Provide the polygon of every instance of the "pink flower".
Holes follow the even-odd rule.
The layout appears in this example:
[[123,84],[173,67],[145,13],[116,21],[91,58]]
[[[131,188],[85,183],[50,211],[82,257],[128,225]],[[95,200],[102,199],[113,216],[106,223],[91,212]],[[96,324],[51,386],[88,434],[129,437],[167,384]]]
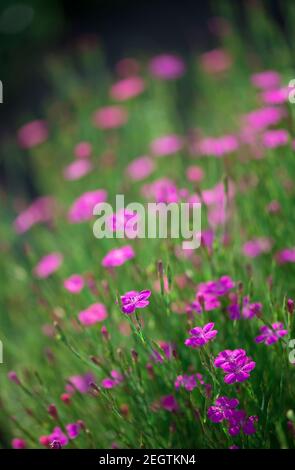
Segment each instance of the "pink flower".
[[68,218],[71,223],[77,223],[89,220],[93,217],[93,210],[97,203],[101,203],[106,201],[107,197],[107,192],[104,190],[94,190],[96,191],[91,191],[83,193],[82,195],[75,200],[69,210],[68,214]]
[[257,73],[256,73],[251,76],[251,83],[256,87],[262,89],[270,89],[278,87],[280,84],[280,76],[278,72],[272,70],[269,70]]
[[293,248],[287,248],[280,251],[276,254],[276,259],[279,264],[289,263],[287,262],[295,263],[295,247]]
[[232,350],[226,350],[220,353],[216,358],[214,362],[215,367],[220,368],[226,373],[223,381],[227,384],[231,384],[237,382],[242,382],[246,380],[250,377],[250,372],[255,368],[256,364],[252,359],[246,356],[246,352],[242,349]]
[[288,86],[283,88],[268,90],[264,91],[261,95],[262,101],[266,104],[273,105],[277,105],[282,104],[288,101],[289,94],[289,90]]
[[160,401],[162,408],[166,410],[166,411],[173,412],[177,411],[179,407],[177,402],[173,395],[166,395],[168,396],[163,396]]
[[139,181],[146,178],[147,177],[154,171],[155,166],[153,161],[150,157],[146,156],[142,156],[132,161],[128,166],[126,170],[127,173],[130,178],[135,181]]
[[65,168],[63,174],[65,179],[70,180],[76,180],[86,175],[92,170],[92,166],[91,162],[86,159],[84,160],[80,159],[82,160],[77,160],[72,163]]
[[201,155],[210,156],[221,157],[226,154],[232,153],[232,152],[236,151],[239,145],[237,138],[233,135],[226,135],[216,138],[212,137],[208,137],[201,140],[196,146],[197,153]]
[[48,136],[48,132],[47,123],[43,120],[36,120],[26,124],[19,129],[17,136],[19,145],[23,148],[28,149],[36,146],[42,143],[47,140]]
[[232,59],[228,52],[221,49],[215,49],[204,53],[203,53],[200,59],[201,65],[204,71],[210,74],[214,74],[224,72],[230,68],[232,64]]
[[90,389],[90,384],[94,382],[95,382],[95,378],[92,373],[91,374],[90,372],[83,375],[77,375],[69,377],[68,381],[70,385],[67,387],[69,392],[74,392],[74,390],[76,390],[83,394],[88,392]]
[[262,137],[262,142],[265,148],[276,148],[287,144],[289,139],[289,135],[287,131],[283,129],[278,129],[274,130],[269,130],[264,133]]
[[275,343],[279,341],[280,338],[288,334],[288,330],[286,330],[281,322],[275,322],[277,323],[273,323],[271,328],[267,326],[263,325],[265,326],[260,327],[260,335],[255,338],[255,342],[257,343],[261,343],[263,342],[268,346]]
[[11,445],[13,449],[25,449],[26,447],[26,441],[23,439],[17,438],[13,438],[15,439],[12,439]]
[[122,296],[121,297],[120,296],[122,305],[121,309],[123,313],[129,314],[134,313],[134,311],[138,308],[144,308],[149,305],[149,301],[147,300],[150,296],[152,292],[148,290],[144,290],[140,292],[134,291],[130,291],[126,293]]
[[157,202],[164,202],[168,203],[173,202],[179,202],[180,196],[180,192],[179,190],[173,181],[167,178],[162,178],[157,180],[150,184],[145,184],[142,188],[142,192],[145,197],[149,199],[153,199]]
[[213,330],[214,326],[213,322],[206,324],[203,328],[201,327],[196,327],[190,330],[189,334],[190,332],[191,337],[185,340],[185,345],[189,347],[196,348],[202,347],[210,341],[214,339],[218,332],[217,330]]
[[39,198],[38,198],[28,207],[18,215],[14,222],[14,227],[17,233],[23,233],[27,231],[34,225],[38,223],[44,222],[48,222],[52,220],[54,213],[54,199],[49,196],[44,196]]
[[221,304],[216,295],[213,295],[209,293],[198,292],[196,295],[196,299],[190,304],[187,310],[189,312],[195,312],[199,314],[200,314],[204,311],[210,311],[218,308],[222,305]]
[[102,380],[101,384],[103,388],[107,389],[111,389],[117,386],[121,383],[123,382],[124,378],[122,374],[115,370],[112,370],[110,375],[112,376],[110,377],[108,377]]
[[186,176],[189,182],[201,182],[204,176],[204,172],[201,167],[195,166],[191,166],[187,168],[186,172]]
[[176,79],[180,77],[184,74],[185,70],[185,65],[182,59],[175,55],[167,54],[163,54],[154,57],[150,62],[149,67],[150,73],[155,77],[159,79],[166,80],[171,80]]
[[83,277],[77,274],[74,274],[69,277],[70,278],[65,279],[64,284],[65,289],[72,293],[80,293],[84,286],[84,281]]
[[223,396],[218,398],[217,398],[215,402],[215,405],[209,407],[208,412],[208,418],[214,423],[218,423],[231,418],[233,414],[233,410],[235,410],[239,404],[239,400],[230,398]]
[[94,113],[93,117],[93,121],[95,126],[101,129],[109,129],[121,127],[123,125],[127,122],[128,116],[127,111],[123,107],[117,106],[108,106],[100,109]]
[[102,261],[102,266],[105,267],[116,267],[122,265],[127,261],[133,258],[134,258],[135,254],[132,247],[129,245],[127,245],[120,248],[116,248],[109,251]]
[[81,429],[79,423],[70,423],[66,425],[66,430],[68,435],[70,439],[75,439],[79,434]]
[[46,278],[48,277],[56,271],[58,270],[58,269],[61,265],[63,261],[63,257],[61,253],[55,252],[53,252],[43,257],[34,268],[34,274],[39,278]]
[[256,239],[250,240],[243,245],[243,251],[244,255],[249,257],[254,258],[260,255],[260,254],[267,253],[271,250],[272,244],[271,240],[270,239],[261,237]]
[[283,108],[275,107],[265,107],[260,109],[252,111],[244,116],[244,120],[247,126],[251,129],[255,131],[259,131],[263,130],[272,125],[277,125],[285,115],[285,111]]
[[170,134],[170,135],[163,136],[156,139],[151,143],[151,153],[157,157],[160,157],[179,152],[183,146],[183,142],[181,138],[178,136],[174,134]]
[[130,76],[130,77],[123,79],[116,83],[111,87],[110,94],[111,98],[119,101],[123,101],[137,96],[143,92],[145,87],[144,81],[141,77],[137,76]]
[[50,445],[54,448],[58,448],[58,444],[61,447],[63,447],[67,445],[68,443],[68,439],[66,435],[63,432],[60,427],[55,427],[53,431],[48,437],[49,437]]
[[92,146],[89,142],[85,141],[81,141],[75,146],[74,150],[74,154],[76,158],[88,158],[91,156],[92,150]]
[[83,325],[87,326],[91,326],[106,319],[108,315],[107,314],[106,308],[103,304],[99,303],[96,303],[91,305],[85,310],[81,311],[78,315],[79,320]]

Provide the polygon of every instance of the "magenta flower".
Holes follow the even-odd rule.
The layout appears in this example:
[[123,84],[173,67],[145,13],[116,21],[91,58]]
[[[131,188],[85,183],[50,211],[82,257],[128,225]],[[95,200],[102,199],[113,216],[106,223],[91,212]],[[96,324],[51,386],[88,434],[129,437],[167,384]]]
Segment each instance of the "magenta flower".
[[59,254],[58,252],[53,252],[43,257],[34,268],[34,273],[36,277],[41,278],[46,278],[48,277],[56,271],[57,271],[59,267],[60,267],[63,261],[63,257],[60,252]]
[[157,180],[150,184],[147,184],[142,187],[142,192],[145,198],[156,200],[154,201],[159,202],[163,202],[167,203],[174,202],[179,202],[180,198],[180,194],[179,190],[174,182],[168,178],[162,178]]
[[135,181],[139,181],[146,178],[147,177],[154,171],[155,165],[153,161],[150,157],[146,156],[141,156],[143,157],[139,157],[131,162],[128,166],[126,170],[127,175],[129,176],[131,180]]
[[214,326],[213,322],[210,323],[206,324],[203,328],[201,327],[196,327],[190,330],[189,334],[190,332],[191,337],[185,340],[185,345],[189,347],[196,348],[201,347],[208,343],[210,341],[214,339],[218,332],[217,330],[213,330]]
[[195,148],[195,150],[199,155],[221,157],[227,154],[234,152],[238,149],[239,145],[237,138],[233,135],[225,135],[219,138],[209,137],[205,138],[200,141]]
[[106,130],[120,127],[126,123],[128,119],[128,115],[126,110],[120,106],[109,106],[107,107],[101,108],[94,113],[93,118],[93,122],[96,127]]
[[80,293],[84,286],[84,281],[83,277],[77,274],[74,274],[69,277],[70,278],[65,279],[64,284],[65,289],[66,289],[70,292],[76,294],[76,293]]
[[189,306],[187,310],[189,312],[195,312],[199,314],[200,314],[204,311],[210,311],[220,307],[221,304],[216,295],[213,295],[209,293],[205,293],[199,292],[201,293],[197,293],[196,298]]
[[279,264],[289,263],[287,262],[295,263],[295,247],[293,248],[287,248],[280,251],[276,254],[276,259]]
[[68,378],[69,385],[66,387],[68,392],[72,393],[76,390],[83,394],[87,393],[90,389],[90,384],[94,382],[95,382],[95,378],[93,374],[89,372],[83,375],[75,375]]
[[102,266],[105,267],[109,268],[116,267],[122,265],[127,261],[133,258],[134,258],[135,254],[133,248],[129,245],[127,245],[122,247],[113,249],[109,251],[102,261]]
[[12,382],[18,385],[22,384],[21,383],[19,378],[16,372],[14,371],[9,371],[7,375],[8,379]]
[[89,142],[85,141],[81,141],[75,146],[74,150],[74,154],[76,158],[88,158],[91,156],[92,150],[92,146]]
[[215,281],[209,281],[202,283],[201,282],[198,286],[198,293],[201,294],[209,294],[215,296],[223,296],[227,294],[235,285],[234,281],[232,280],[230,276],[222,276],[221,278]]
[[203,53],[200,59],[201,65],[204,71],[210,74],[216,74],[221,73],[227,71],[231,67],[232,63],[232,59],[228,52],[222,49],[216,49]]
[[198,166],[189,166],[186,171],[186,177],[188,181],[193,182],[198,182],[202,181],[204,176],[204,172],[202,168]]
[[237,382],[242,382],[246,380],[250,377],[250,372],[255,368],[256,364],[251,358],[247,357],[246,352],[242,349],[235,350],[226,350],[220,353],[216,358],[214,362],[215,367],[220,368],[226,373],[224,379],[224,383],[231,384]]
[[261,94],[262,101],[266,104],[271,105],[279,105],[284,103],[288,101],[289,91],[292,90],[292,86],[289,90],[289,87],[284,87],[282,88],[276,89],[263,91]]
[[256,132],[261,131],[272,125],[277,125],[285,115],[285,109],[278,107],[270,107],[270,106],[255,110],[251,112],[244,116],[245,123],[248,128]]
[[42,143],[48,139],[48,130],[47,123],[43,120],[35,120],[28,123],[21,127],[18,131],[17,137],[20,147],[27,149],[34,147]]
[[92,165],[90,161],[87,159],[79,159],[68,165],[64,170],[63,174],[65,179],[68,180],[77,180],[88,174],[92,169]]
[[68,436],[71,440],[77,438],[79,434],[81,429],[79,423],[70,423],[66,425],[66,429]]
[[167,411],[173,412],[177,411],[179,407],[177,402],[174,396],[172,395],[169,395],[161,397],[160,404],[161,402],[161,407]]
[[289,298],[287,301],[287,304],[286,304],[288,312],[291,314],[293,314],[294,310],[294,304],[295,304],[293,299]]
[[265,325],[261,327],[260,328],[260,335],[255,338],[255,342],[257,343],[261,343],[263,342],[268,346],[275,343],[279,341],[280,338],[287,335],[288,334],[288,330],[286,330],[281,322],[275,322],[277,323],[273,323],[271,328]]
[[96,191],[91,191],[83,193],[82,195],[75,200],[69,210],[68,214],[68,218],[71,223],[77,223],[89,220],[93,217],[93,209],[97,204],[105,202],[107,198],[107,192],[104,190],[94,190]]
[[123,79],[111,86],[110,95],[114,100],[123,101],[133,98],[141,94],[145,90],[145,85],[144,81],[141,77],[137,76],[130,76],[130,77]]
[[52,220],[54,213],[54,199],[49,196],[45,196],[38,198],[28,207],[20,213],[17,217],[14,222],[14,227],[17,233],[23,233],[29,230],[33,226],[38,223],[44,222],[48,222]]
[[173,353],[175,349],[174,345],[170,343],[162,341],[159,341],[159,344],[158,344],[160,348],[163,352],[163,354],[161,353],[157,350],[153,350],[151,357],[152,360],[159,363],[163,363],[164,359],[168,359],[169,360],[173,358]]
[[144,290],[140,292],[134,291],[130,291],[126,293],[122,296],[121,297],[120,296],[122,305],[121,308],[122,312],[126,314],[130,314],[134,313],[135,310],[139,308],[144,308],[149,305],[149,301],[147,300],[150,296],[152,291],[148,290]]
[[55,427],[53,431],[49,436],[50,446],[58,446],[54,448],[62,447],[66,446],[68,443],[69,442],[67,436],[65,435],[60,427]]
[[253,74],[251,77],[251,83],[256,87],[262,89],[272,89],[278,87],[280,84],[281,79],[279,73],[275,71],[271,70],[267,70],[257,73]]
[[163,136],[156,139],[151,143],[151,151],[153,155],[157,157],[161,157],[179,152],[183,146],[183,139],[175,134],[171,134],[169,135]]
[[256,430],[254,425],[258,420],[257,416],[253,416],[247,417],[245,410],[235,410],[229,419],[229,424],[228,431],[231,436],[236,436],[242,431],[245,435],[250,435],[255,434]]
[[11,444],[11,445],[13,449],[25,449],[27,445],[25,440],[20,438],[13,438]]
[[107,314],[106,308],[103,304],[99,303],[96,303],[91,305],[85,310],[80,312],[78,316],[80,322],[85,326],[91,326],[106,319],[108,315]]
[[150,72],[153,76],[159,79],[166,80],[171,80],[176,79],[180,77],[184,74],[185,70],[185,65],[183,61],[180,57],[174,55],[168,54],[163,54],[154,57],[150,62],[149,66]]
[[243,298],[242,315],[244,318],[249,319],[253,318],[255,316],[259,316],[262,310],[262,304],[258,302],[256,302],[250,303],[248,295]]
[[250,257],[250,258],[254,258],[260,255],[260,254],[267,253],[271,250],[272,244],[271,240],[268,238],[262,237],[256,239],[250,240],[243,245],[243,251],[244,255]]
[[217,423],[221,422],[230,418],[233,414],[233,410],[235,410],[239,404],[239,400],[226,397],[227,396],[223,396],[218,398],[217,398],[215,402],[215,405],[209,407],[207,414],[208,414],[208,417],[212,422]]
[[273,130],[269,130],[264,133],[262,137],[262,142],[265,148],[276,148],[287,144],[289,139],[289,135],[287,131],[284,129],[277,129]]
[[206,386],[206,385],[201,374],[198,373],[190,375],[185,375],[187,374],[177,376],[176,381],[175,379],[174,385],[177,390],[182,387],[186,389],[184,390],[191,391],[196,388],[199,384]]
[[108,377],[102,380],[101,384],[103,388],[107,389],[111,389],[117,386],[124,381],[124,376],[117,371],[116,370],[112,370],[110,374],[111,377]]

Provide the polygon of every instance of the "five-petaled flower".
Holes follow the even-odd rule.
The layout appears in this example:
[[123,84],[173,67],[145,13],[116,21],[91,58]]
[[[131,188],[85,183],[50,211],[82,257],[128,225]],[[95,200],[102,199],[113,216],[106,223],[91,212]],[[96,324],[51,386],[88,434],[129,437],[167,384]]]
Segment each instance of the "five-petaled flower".
[[135,291],[130,291],[121,296],[121,308],[122,312],[126,314],[130,314],[134,313],[135,310],[139,308],[144,308],[149,305],[149,301],[147,300],[150,296],[152,291],[148,290],[144,290],[139,292]]
[[207,343],[211,340],[217,335],[218,331],[213,329],[214,327],[214,323],[212,322],[207,324],[202,328],[203,327],[196,327],[190,330],[189,334],[190,332],[191,337],[185,340],[185,345],[189,347],[196,348],[204,346]]
[[263,342],[268,346],[275,343],[279,341],[280,338],[287,335],[288,334],[288,330],[286,330],[281,322],[277,322],[272,324],[272,328],[265,325],[260,327],[260,335],[255,338],[255,342],[257,343],[261,343]]

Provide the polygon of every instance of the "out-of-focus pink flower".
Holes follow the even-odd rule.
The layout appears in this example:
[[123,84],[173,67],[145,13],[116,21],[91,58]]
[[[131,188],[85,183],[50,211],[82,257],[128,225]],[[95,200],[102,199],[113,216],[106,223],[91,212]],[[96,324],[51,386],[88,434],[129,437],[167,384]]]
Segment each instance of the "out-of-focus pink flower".
[[227,71],[231,67],[232,63],[232,59],[228,52],[222,49],[215,49],[202,54],[200,58],[201,67],[202,67],[204,71],[210,74],[221,73]]
[[65,179],[70,180],[76,180],[88,174],[92,169],[92,165],[90,161],[86,159],[82,160],[81,158],[81,160],[77,160],[67,166],[64,170],[63,174]]
[[95,378],[93,374],[89,372],[83,375],[76,375],[69,377],[68,381],[69,383],[68,387],[70,392],[74,392],[76,390],[83,394],[88,392],[90,389],[90,384],[94,382],[95,382]]
[[131,245],[127,245],[122,247],[113,249],[109,251],[102,261],[102,266],[105,267],[115,267],[119,266],[123,264],[127,261],[133,258],[134,258],[135,254],[133,249]]
[[105,305],[100,303],[96,303],[91,305],[86,309],[82,311],[78,314],[79,321],[85,326],[90,326],[103,321],[108,317]]
[[268,346],[275,343],[279,341],[280,338],[287,335],[288,334],[288,330],[286,330],[281,322],[277,322],[272,324],[271,328],[265,325],[260,327],[260,335],[255,338],[255,342],[257,343],[261,343],[263,342]]
[[163,54],[154,57],[149,64],[149,69],[151,74],[155,77],[159,79],[167,80],[171,80],[179,78],[184,74],[185,70],[185,65],[182,59],[175,55],[167,54]]
[[154,171],[155,166],[153,161],[150,157],[146,156],[141,156],[143,157],[139,157],[131,162],[128,166],[126,170],[127,175],[133,180],[135,181],[139,181],[146,178],[147,177]]
[[247,241],[243,246],[243,251],[244,255],[249,257],[254,258],[260,255],[260,254],[267,253],[271,250],[272,244],[271,240],[267,238],[263,237],[259,238]]
[[145,88],[145,84],[143,79],[138,76],[133,76],[121,80],[113,85],[110,90],[110,96],[115,100],[124,101],[137,96],[143,92]]
[[179,202],[180,198],[179,190],[173,181],[168,178],[162,178],[157,180],[150,184],[145,184],[142,188],[142,193],[146,198],[155,200],[157,202],[167,202],[165,203],[174,202]]
[[126,123],[128,119],[128,115],[126,110],[120,106],[109,106],[107,107],[101,108],[94,113],[93,117],[93,121],[95,126],[101,129],[109,129],[116,128],[120,127]]
[[273,200],[268,204],[266,208],[269,213],[278,213],[280,211],[281,207],[278,201],[277,200]]
[[270,106],[255,110],[243,116],[243,119],[247,127],[253,131],[261,131],[272,125],[277,125],[282,119],[286,114],[284,109],[279,107],[270,107]]
[[79,423],[70,423],[66,425],[66,430],[69,438],[71,439],[75,439],[79,434],[81,429]]
[[255,87],[266,90],[276,88],[280,85],[281,78],[278,72],[271,70],[267,70],[262,72],[256,73],[251,76],[251,82]]
[[[225,200],[226,195],[224,185],[223,183],[218,183],[218,184],[213,187],[213,188],[205,190],[202,191],[202,198],[204,203],[209,206],[212,205],[219,204],[223,204]],[[232,199],[235,193],[235,189],[233,184],[230,180],[228,186],[228,191],[227,195],[230,200]]]
[[116,65],[116,70],[119,76],[123,77],[127,77],[131,76],[136,75],[138,74],[140,69],[140,65],[138,61],[136,59],[132,58],[122,58]]
[[172,395],[169,395],[161,397],[160,404],[161,402],[161,407],[167,411],[174,412],[178,410],[179,408],[178,404],[174,396]]
[[276,259],[279,264],[284,264],[289,262],[294,263],[295,263],[295,248],[287,248],[280,251],[276,254]]
[[239,146],[238,139],[233,135],[225,135],[219,138],[209,137],[205,138],[200,141],[196,146],[197,153],[201,155],[210,156],[212,155],[217,157],[221,157],[226,154],[236,151]]
[[61,265],[63,261],[63,257],[61,253],[57,252],[53,252],[49,254],[44,256],[38,263],[35,267],[34,269],[34,273],[36,277],[41,278],[46,278],[48,277],[56,271],[58,270],[58,269]]
[[269,130],[264,133],[262,137],[262,142],[265,148],[276,148],[287,144],[289,139],[289,135],[287,131],[284,129],[277,129],[273,130]]
[[191,166],[187,168],[186,173],[187,180],[193,182],[201,182],[204,176],[204,172],[202,168],[197,166]]
[[108,377],[102,380],[101,384],[103,388],[110,389],[115,387],[119,385],[124,379],[123,375],[118,372],[119,371],[113,370],[112,370],[110,374],[110,377]]
[[48,129],[46,121],[42,120],[35,120],[28,123],[21,127],[18,131],[17,137],[19,145],[23,148],[28,149],[36,146],[42,143],[48,139]]
[[118,211],[118,212],[107,217],[106,222],[107,228],[112,232],[119,232],[124,231],[125,236],[128,238],[132,238],[136,237],[139,231],[139,216],[137,212],[128,210],[123,208]]
[[50,446],[52,446],[52,448],[58,448],[66,446],[68,443],[68,439],[66,435],[63,432],[60,427],[55,427],[53,431],[49,436]]
[[13,449],[25,449],[26,447],[26,441],[23,439],[17,438],[13,438],[11,444]]
[[84,281],[83,277],[77,274],[74,274],[69,277],[70,278],[65,279],[64,284],[65,289],[72,293],[78,293],[83,289],[84,285]]
[[263,91],[261,95],[262,100],[265,104],[272,105],[278,105],[287,102],[289,95],[289,88],[287,87],[276,89]]
[[89,142],[85,141],[81,141],[75,146],[74,150],[74,154],[76,158],[88,158],[91,156],[92,150],[92,146]]
[[38,223],[50,221],[53,217],[55,204],[53,198],[49,196],[45,196],[36,199],[33,203],[18,215],[14,222],[14,227],[17,233],[23,233],[30,229],[34,225]]
[[159,157],[160,157],[176,153],[180,151],[183,146],[183,139],[175,134],[171,134],[169,135],[163,136],[156,139],[151,143],[151,151],[154,156]]
[[101,203],[106,201],[107,195],[106,190],[94,190],[96,191],[91,191],[83,193],[80,197],[75,200],[70,209],[68,213],[68,218],[71,223],[77,223],[92,219],[93,214],[93,210],[97,203]]

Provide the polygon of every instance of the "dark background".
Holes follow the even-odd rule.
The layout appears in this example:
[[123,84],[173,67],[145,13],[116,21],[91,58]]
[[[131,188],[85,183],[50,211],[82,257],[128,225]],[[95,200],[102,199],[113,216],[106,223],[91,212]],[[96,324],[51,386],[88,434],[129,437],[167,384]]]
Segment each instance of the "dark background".
[[241,30],[245,30],[244,19],[244,11],[246,4],[263,3],[271,13],[283,30],[284,19],[281,13],[282,2],[293,0],[216,0],[86,0],[82,1],[68,0],[0,0],[0,19],[7,8],[16,4],[30,6],[34,12],[34,17],[29,26],[22,31],[15,33],[0,31],[0,52],[1,76],[4,92],[4,102],[0,107],[1,133],[14,131],[17,124],[15,120],[16,113],[38,112],[38,105],[50,86],[42,72],[42,59],[46,53],[60,51],[67,48],[83,35],[95,35],[102,43],[108,60],[111,66],[121,57],[142,52],[154,53],[168,51],[186,54],[193,50],[203,50],[214,46],[214,36],[208,34],[208,19],[216,14],[216,7],[229,2],[233,5]]

